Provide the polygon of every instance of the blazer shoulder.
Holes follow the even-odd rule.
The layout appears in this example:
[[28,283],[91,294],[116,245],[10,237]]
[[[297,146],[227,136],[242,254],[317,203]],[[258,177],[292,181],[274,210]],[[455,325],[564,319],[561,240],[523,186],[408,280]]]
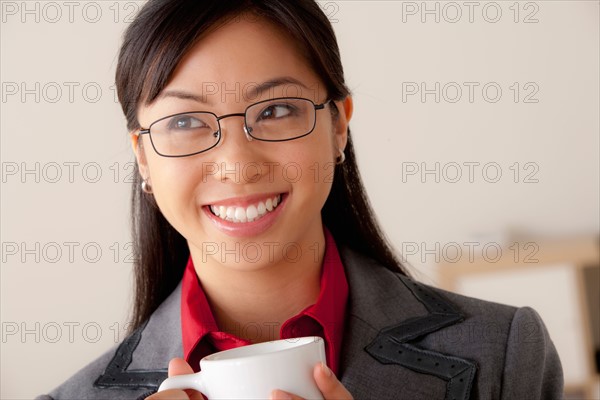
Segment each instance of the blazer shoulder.
[[530,307],[516,307],[465,296],[432,287],[431,290],[446,298],[453,303],[464,319],[458,323],[431,334],[419,341],[418,345],[447,354],[449,353],[473,361],[477,366],[477,375],[474,381],[471,394],[476,398],[522,399],[561,399],[563,395],[563,371],[558,353],[544,323],[537,311]]
[[430,334],[417,342],[420,346],[446,353],[450,353],[473,361],[477,366],[477,375],[472,392],[475,398],[492,398],[511,399],[518,398],[541,399],[562,399],[563,383],[563,373],[559,356],[541,317],[535,309],[527,306],[519,307],[488,301],[451,292],[419,283],[416,284],[448,300],[463,317],[460,322]]
[[101,388],[94,385],[99,376],[102,376],[110,362],[115,356],[120,344],[117,344],[81,369],[49,393],[44,395],[38,396],[35,400],[51,400],[74,399],[88,400],[95,399],[100,399],[108,397],[116,399],[135,399],[141,395],[143,391],[132,392],[128,393],[118,392],[108,394]]
[[419,285],[426,287],[430,290],[445,298],[457,307],[466,318],[479,316],[489,318],[490,321],[495,321],[500,324],[510,324],[519,307],[464,295],[422,283],[418,282]]
[[[351,251],[345,251],[345,263],[351,291],[350,333],[346,346],[349,355],[345,357],[345,382],[358,397],[369,397],[373,393],[372,381],[385,376],[390,379],[402,373],[404,386],[394,389],[415,398],[434,398],[442,390],[457,398],[487,399],[530,398],[560,398],[562,370],[556,352],[541,318],[533,308],[507,305],[458,294],[423,283],[398,271],[392,271],[369,258]],[[383,365],[396,364],[400,369],[381,368],[361,353],[363,349],[373,358]],[[369,365],[369,376],[365,377],[355,372],[354,367],[360,368]],[[510,386],[521,377],[526,377],[518,390],[511,390]],[[429,376],[445,380],[445,387],[433,388],[441,382]],[[393,389],[383,390],[377,395],[384,398]]]

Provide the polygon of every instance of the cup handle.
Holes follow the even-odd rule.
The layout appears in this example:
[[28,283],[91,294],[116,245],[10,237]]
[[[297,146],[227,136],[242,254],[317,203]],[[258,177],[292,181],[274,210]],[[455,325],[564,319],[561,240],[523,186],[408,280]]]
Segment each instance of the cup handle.
[[158,390],[158,392],[171,389],[192,389],[200,392],[205,394],[205,386],[203,382],[201,370],[200,372],[193,374],[180,375],[167,378],[161,384]]

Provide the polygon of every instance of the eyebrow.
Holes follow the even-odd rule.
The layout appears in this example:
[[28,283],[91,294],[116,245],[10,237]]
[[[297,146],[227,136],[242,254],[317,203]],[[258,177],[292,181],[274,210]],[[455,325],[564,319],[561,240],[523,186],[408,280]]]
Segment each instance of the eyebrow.
[[[294,78],[287,76],[283,77],[279,77],[259,84],[253,84],[248,88],[243,90],[244,98],[255,98],[264,92],[276,87],[288,84],[298,85],[306,89],[310,89],[305,84]],[[200,95],[182,90],[166,90],[159,95],[158,99],[172,97],[184,100],[190,100],[205,104],[211,104],[211,102],[204,99],[208,96],[202,94]],[[235,90],[238,90],[237,86]],[[210,94],[216,94],[219,92]],[[244,86],[250,85],[248,84]]]

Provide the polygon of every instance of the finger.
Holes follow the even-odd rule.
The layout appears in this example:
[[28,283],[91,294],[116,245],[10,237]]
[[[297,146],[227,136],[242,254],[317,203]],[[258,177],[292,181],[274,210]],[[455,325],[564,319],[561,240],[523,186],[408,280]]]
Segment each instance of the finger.
[[168,377],[186,374],[193,374],[194,372],[190,365],[182,358],[174,358],[169,362],[168,371]]
[[154,394],[146,398],[146,400],[190,400],[190,398],[185,391],[177,389],[171,389],[169,390],[165,390]]
[[319,363],[314,367],[313,375],[319,389],[326,400],[349,400],[353,399],[350,393],[342,384],[328,367],[323,363]]
[[270,400],[303,400],[302,398],[293,394],[292,394],[278,389],[271,391],[271,395]]
[[[168,371],[168,376],[170,377],[180,375],[189,374],[193,374],[194,372],[190,365],[182,358],[174,358],[169,362]],[[186,395],[185,399],[196,400],[202,400],[204,399],[203,395],[199,392],[194,390],[186,389],[183,391]]]

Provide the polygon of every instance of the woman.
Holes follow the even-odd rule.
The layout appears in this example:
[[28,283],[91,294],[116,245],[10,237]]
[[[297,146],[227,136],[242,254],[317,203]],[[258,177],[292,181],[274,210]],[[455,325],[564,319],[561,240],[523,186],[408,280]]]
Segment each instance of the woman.
[[[130,399],[201,398],[199,393],[179,391],[154,392],[162,380],[169,376],[197,371],[200,358],[213,352],[274,339],[318,335],[325,339],[328,367],[315,365],[314,378],[325,399],[375,398],[380,399],[548,399],[562,397],[562,371],[556,351],[538,314],[530,308],[516,308],[459,296],[423,285],[409,278],[382,235],[371,210],[358,173],[349,128],[354,106],[345,82],[337,44],[331,25],[316,3],[310,0],[264,1],[237,0],[229,1],[155,0],[146,4],[126,33],[119,58],[116,81],[138,167],[132,203],[136,258],[136,293],[133,319],[134,333],[42,399],[93,398]],[[271,398],[296,399],[295,394],[274,390]]]

